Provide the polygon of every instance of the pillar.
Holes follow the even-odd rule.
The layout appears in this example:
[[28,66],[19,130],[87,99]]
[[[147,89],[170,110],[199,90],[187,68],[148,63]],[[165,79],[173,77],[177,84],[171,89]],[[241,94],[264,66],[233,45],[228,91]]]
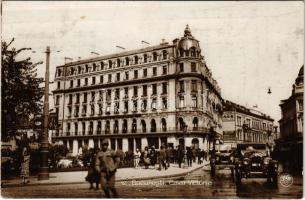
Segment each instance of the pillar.
[[78,154],[78,142],[75,138],[73,141],[72,155],[75,156]]
[[141,138],[141,142],[142,150],[144,150],[144,148],[148,146],[147,138],[146,137],[142,137],[144,138]]
[[129,151],[128,150],[128,139],[127,138],[123,138],[122,141],[122,148],[123,152]]
[[94,148],[94,144],[93,139],[89,139],[88,149],[89,148]]

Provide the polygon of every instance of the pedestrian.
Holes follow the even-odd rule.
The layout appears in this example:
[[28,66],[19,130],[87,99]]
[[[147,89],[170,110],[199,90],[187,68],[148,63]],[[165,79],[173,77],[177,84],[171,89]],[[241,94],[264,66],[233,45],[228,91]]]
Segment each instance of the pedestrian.
[[143,157],[145,169],[149,169],[148,168],[150,164],[150,161],[148,147],[145,147]]
[[27,147],[24,147],[22,152],[21,167],[21,173],[20,173],[22,180],[22,184],[25,184],[31,182],[27,179],[29,179],[29,167],[30,159],[30,155],[29,151]]
[[101,151],[97,153],[96,160],[96,169],[97,171],[100,175],[100,180],[101,186],[107,198],[117,198],[118,196],[117,192],[115,188],[115,174],[119,165],[120,161],[120,159],[119,155],[115,152],[109,149],[108,150],[109,143],[107,139],[102,140],[102,146]]
[[88,170],[88,174],[86,178],[84,179],[90,183],[90,188],[88,189],[92,189],[94,188],[93,185],[95,182],[95,190],[97,190],[99,189],[100,175],[96,169],[95,165],[96,159],[96,155],[98,154],[99,150],[98,148],[94,148],[90,153],[91,153],[90,158],[90,164]]
[[178,145],[177,152],[177,159],[176,157],[177,161],[177,162],[179,166],[179,168],[181,168],[181,164],[184,156],[184,152],[181,145]]
[[187,147],[187,153],[186,151],[187,157],[187,159],[188,167],[192,167],[192,163],[193,155],[192,149],[189,147]]
[[166,160],[167,164],[167,167],[170,167],[170,163],[174,162],[173,161],[173,151],[171,147],[169,146],[168,148],[166,145],[166,154],[167,162]]
[[150,156],[150,161],[152,166],[155,168],[155,165],[157,161],[157,156],[155,148],[155,146],[152,146],[151,149],[150,154],[149,158]]
[[159,153],[159,168],[160,172],[164,167],[165,169],[166,170],[167,170],[166,161],[166,156],[167,158],[166,153],[164,146],[162,145],[160,150]]
[[139,167],[139,164],[141,153],[137,147],[135,154],[134,155],[134,167],[137,168]]

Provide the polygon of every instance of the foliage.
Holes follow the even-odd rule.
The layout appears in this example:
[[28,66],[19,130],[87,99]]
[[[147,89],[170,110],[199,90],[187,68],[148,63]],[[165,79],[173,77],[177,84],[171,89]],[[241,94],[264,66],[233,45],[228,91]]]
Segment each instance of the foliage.
[[26,48],[16,49],[13,47],[9,48],[12,43],[13,43],[14,39],[13,39],[8,43],[2,41],[2,54],[1,59],[2,63],[2,67],[1,71],[2,75],[1,79],[2,89],[1,88],[2,96],[2,110],[1,114],[2,136],[2,140],[10,137],[15,136],[18,123],[18,119],[25,118],[23,117],[29,118],[31,115],[41,113],[42,103],[43,89],[39,86],[43,82],[43,78],[37,78],[37,67],[41,62],[36,63],[32,63],[30,57],[24,59],[20,59],[23,51],[30,50],[30,48]]

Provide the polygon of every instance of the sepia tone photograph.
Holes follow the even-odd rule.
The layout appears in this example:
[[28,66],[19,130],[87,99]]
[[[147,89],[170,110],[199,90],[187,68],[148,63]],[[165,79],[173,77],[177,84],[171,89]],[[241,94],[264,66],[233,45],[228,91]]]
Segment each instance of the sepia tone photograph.
[[1,1],[1,197],[5,199],[36,198],[76,198],[207,199],[303,199],[303,110],[304,80],[304,1],[298,1],[132,1]]

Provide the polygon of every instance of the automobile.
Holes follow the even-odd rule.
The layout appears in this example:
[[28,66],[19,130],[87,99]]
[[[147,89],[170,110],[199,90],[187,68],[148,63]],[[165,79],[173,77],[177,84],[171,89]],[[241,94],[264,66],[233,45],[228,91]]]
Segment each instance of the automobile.
[[231,148],[229,147],[220,147],[220,148],[215,154],[215,164],[218,165],[224,165],[233,164],[234,160],[233,152]]
[[65,157],[67,158],[63,158],[59,160],[57,164],[57,168],[67,168],[82,167],[84,166],[82,161],[78,159],[71,157]]
[[256,143],[246,143],[242,144],[237,144],[237,149],[235,156],[235,174],[236,184],[239,185],[242,183],[242,178],[267,178],[267,181],[276,185],[278,180],[278,162],[270,157],[268,149],[266,144]]

